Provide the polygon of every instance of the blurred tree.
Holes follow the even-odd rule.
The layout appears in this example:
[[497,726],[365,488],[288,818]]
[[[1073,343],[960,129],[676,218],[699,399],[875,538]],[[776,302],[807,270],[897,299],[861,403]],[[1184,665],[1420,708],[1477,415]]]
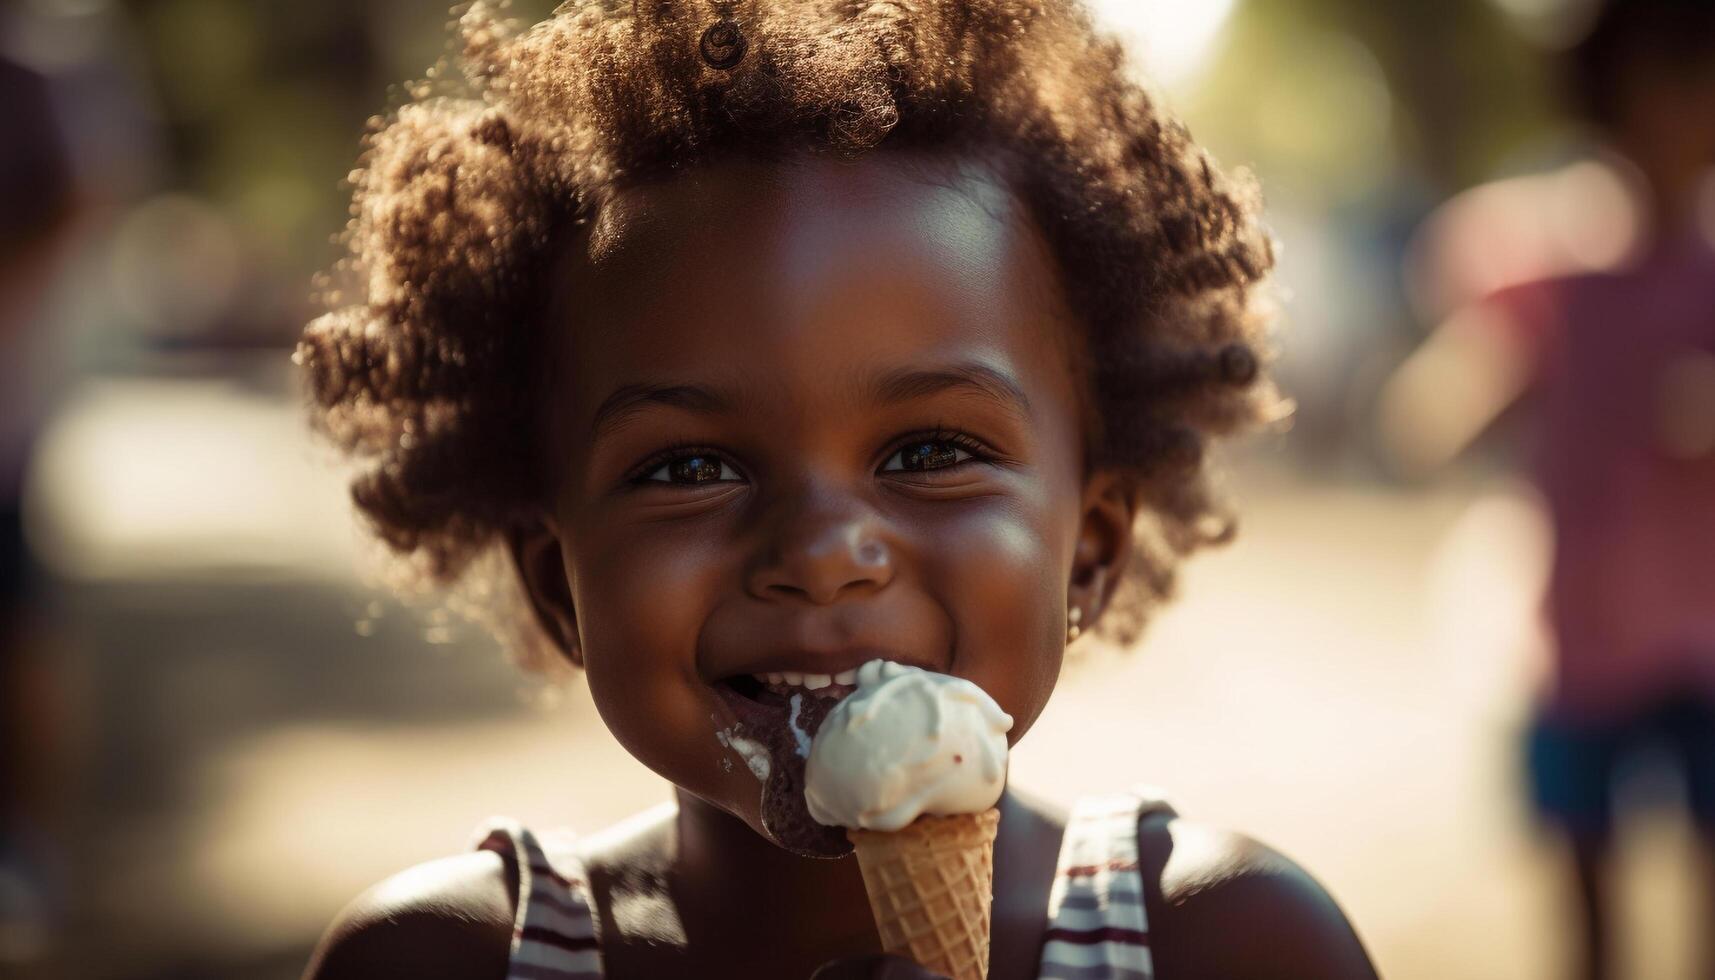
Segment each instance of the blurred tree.
[[1421,184],[1436,197],[1493,176],[1497,167],[1554,131],[1558,123],[1542,54],[1525,41],[1490,0],[1427,0],[1382,4],[1361,0],[1251,0],[1237,10],[1213,69],[1187,106],[1187,115],[1203,124],[1199,132],[1227,158],[1250,163],[1296,196],[1348,202],[1372,192],[1398,190],[1401,183]]
[[[399,103],[403,84],[418,79],[450,50],[449,5],[411,0],[300,0],[291,4],[227,0],[116,0],[135,29],[136,56],[156,86],[158,122],[164,134],[170,178],[160,190],[192,195],[214,206],[238,232],[252,277],[246,307],[233,314],[261,322],[223,325],[223,333],[282,345],[293,340],[304,316],[310,275],[337,255],[328,237],[346,221],[347,189],[341,184],[355,162],[366,119]],[[520,17],[534,22],[551,12],[549,0],[527,0],[514,5]]]
[[1555,122],[1552,96],[1542,52],[1532,47],[1491,0],[1414,0],[1402,3],[1377,4],[1360,0],[1312,0],[1292,7],[1344,24],[1377,54],[1409,125],[1399,132],[1406,149],[1439,188],[1462,188],[1493,176],[1495,169],[1524,143],[1540,138]]

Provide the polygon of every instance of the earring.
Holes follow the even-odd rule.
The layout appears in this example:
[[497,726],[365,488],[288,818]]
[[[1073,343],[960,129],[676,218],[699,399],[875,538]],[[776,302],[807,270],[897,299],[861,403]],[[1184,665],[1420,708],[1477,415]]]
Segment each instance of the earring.
[[1079,607],[1074,606],[1068,610],[1068,619],[1067,642],[1075,641],[1081,634],[1081,621],[1083,617],[1083,610]]

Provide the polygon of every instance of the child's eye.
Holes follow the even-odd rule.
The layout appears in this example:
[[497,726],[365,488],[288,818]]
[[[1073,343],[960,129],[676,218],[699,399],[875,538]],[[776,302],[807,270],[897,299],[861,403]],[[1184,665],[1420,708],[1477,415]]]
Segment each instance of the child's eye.
[[661,482],[682,485],[693,485],[742,479],[739,475],[725,460],[711,453],[696,452],[682,454],[665,460],[639,478],[639,482]]
[[882,465],[882,471],[900,471],[917,472],[944,469],[975,458],[974,453],[963,445],[957,437],[947,436],[920,437],[904,444]]

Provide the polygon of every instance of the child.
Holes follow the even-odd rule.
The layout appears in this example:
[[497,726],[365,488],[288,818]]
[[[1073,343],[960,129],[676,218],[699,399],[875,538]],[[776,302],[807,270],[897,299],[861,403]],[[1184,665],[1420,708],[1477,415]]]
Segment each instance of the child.
[[[356,178],[351,269],[364,284],[307,329],[297,356],[311,377],[317,423],[340,444],[377,462],[353,487],[356,503],[387,542],[448,581],[492,549],[509,557],[540,643],[584,671],[601,716],[628,751],[676,786],[677,808],[578,843],[499,819],[478,829],[475,851],[410,870],[361,896],[331,928],[308,971],[311,977],[769,977],[929,975],[883,957],[849,843],[806,813],[800,757],[779,750],[753,771],[755,746],[791,744],[764,688],[839,695],[860,663],[879,657],[964,677],[986,689],[1025,734],[1048,701],[1068,642],[1101,620],[1123,638],[1168,587],[1176,558],[1228,535],[1205,490],[1204,445],[1277,410],[1254,351],[1264,337],[1251,295],[1272,264],[1249,188],[1229,182],[1125,74],[1123,55],[1070,0],[568,3],[549,22],[517,35],[479,3],[462,14],[463,60],[480,99],[417,99],[376,129]],[[996,847],[991,977],[1246,977],[1372,977],[1361,945],[1333,901],[1303,871],[1257,843],[1192,825],[1136,795],[1080,804],[1070,821],[1046,803],[1007,791]]]
[[[1529,789],[1540,815],[1566,838],[1573,882],[1572,975],[1592,980],[1621,974],[1615,959],[1620,893],[1615,858],[1616,777],[1654,746],[1678,769],[1705,854],[1715,853],[1715,223],[1698,212],[1715,184],[1715,7],[1703,0],[1609,0],[1599,6],[1589,34],[1571,51],[1571,77],[1582,108],[1632,190],[1630,226],[1639,230],[1632,254],[1617,267],[1542,275],[1483,297],[1439,327],[1398,373],[1383,402],[1398,434],[1410,425],[1438,434],[1431,452],[1403,452],[1424,470],[1449,461],[1515,401],[1527,409],[1534,427],[1529,469],[1551,521],[1555,548],[1543,611],[1553,636],[1553,670],[1527,737]],[[1507,238],[1513,230],[1490,221],[1468,226],[1452,245]],[[1701,861],[1705,890],[1715,896],[1715,863]],[[1714,958],[1697,975],[1715,975]]]
[[62,371],[54,370],[52,321],[45,315],[62,267],[75,250],[86,211],[86,190],[77,179],[72,156],[54,107],[50,80],[0,53],[0,118],[6,119],[10,137],[0,153],[0,976],[39,968],[59,938],[64,906],[60,885],[61,845],[52,832],[60,803],[55,787],[63,735],[56,719],[64,700],[56,637],[43,608],[48,581],[26,542],[23,506],[26,462]]

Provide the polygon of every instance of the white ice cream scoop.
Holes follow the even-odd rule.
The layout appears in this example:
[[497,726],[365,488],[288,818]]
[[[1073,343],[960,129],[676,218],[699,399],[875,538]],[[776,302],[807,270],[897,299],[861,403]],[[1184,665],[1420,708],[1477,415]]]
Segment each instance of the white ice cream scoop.
[[940,815],[979,813],[995,806],[1005,786],[1008,746],[1006,736],[1014,721],[986,692],[969,680],[875,659],[858,668],[855,691],[834,707],[814,737],[807,763],[805,796],[810,815],[823,825],[896,832],[923,814]]

